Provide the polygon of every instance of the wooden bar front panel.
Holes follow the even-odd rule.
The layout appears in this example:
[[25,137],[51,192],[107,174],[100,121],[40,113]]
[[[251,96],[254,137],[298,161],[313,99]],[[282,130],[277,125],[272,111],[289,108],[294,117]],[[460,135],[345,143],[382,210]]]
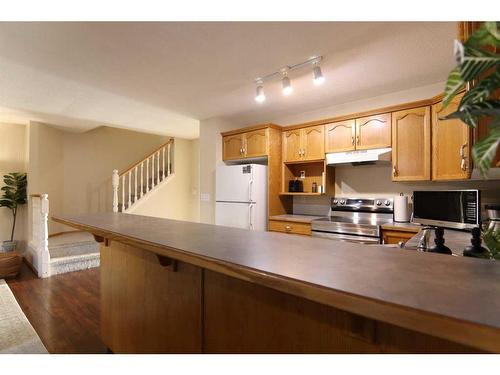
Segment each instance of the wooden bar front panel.
[[201,325],[202,269],[187,263],[176,262],[176,271],[173,266],[162,266],[154,253],[111,240],[110,246],[101,245],[101,334],[104,344],[115,353],[200,353],[202,348]]
[[475,350],[448,341],[380,322],[261,286],[213,272],[204,270],[204,352],[209,353],[439,353],[467,353]]

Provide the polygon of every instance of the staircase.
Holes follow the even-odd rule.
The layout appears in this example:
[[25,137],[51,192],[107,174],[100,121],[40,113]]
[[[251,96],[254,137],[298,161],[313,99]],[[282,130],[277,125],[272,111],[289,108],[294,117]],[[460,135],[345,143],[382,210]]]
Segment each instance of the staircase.
[[123,172],[119,173],[117,169],[113,170],[112,178],[113,196],[113,212],[129,212],[159,186],[173,175],[173,157],[174,139],[169,140],[140,161],[134,164]]

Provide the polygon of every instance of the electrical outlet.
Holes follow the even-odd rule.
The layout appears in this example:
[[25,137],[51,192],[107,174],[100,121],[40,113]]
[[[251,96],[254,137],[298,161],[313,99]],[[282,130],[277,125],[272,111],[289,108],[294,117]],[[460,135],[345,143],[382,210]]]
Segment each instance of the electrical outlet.
[[305,171],[300,171],[300,179],[305,179],[306,176]]
[[210,202],[210,194],[208,193],[202,193],[201,192],[200,197],[201,202]]

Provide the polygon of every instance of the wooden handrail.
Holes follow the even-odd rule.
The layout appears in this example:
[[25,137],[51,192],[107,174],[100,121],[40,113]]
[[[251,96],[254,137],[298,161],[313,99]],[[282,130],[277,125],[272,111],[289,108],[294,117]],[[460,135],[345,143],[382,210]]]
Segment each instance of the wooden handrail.
[[157,148],[145,157],[140,160],[140,161],[135,163],[124,171],[119,174],[120,177],[124,175],[149,158],[165,147],[169,144],[173,144],[174,140],[175,139],[171,138],[169,140]]

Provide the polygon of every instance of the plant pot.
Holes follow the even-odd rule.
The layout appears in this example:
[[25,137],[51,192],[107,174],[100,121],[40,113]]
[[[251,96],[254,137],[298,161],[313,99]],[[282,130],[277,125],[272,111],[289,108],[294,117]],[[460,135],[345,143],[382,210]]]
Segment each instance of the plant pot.
[[1,246],[2,252],[10,252],[15,250],[16,249],[17,241],[15,240],[13,241],[3,241]]
[[19,273],[20,268],[22,263],[22,257],[15,252],[0,253],[0,279],[5,278],[9,278],[16,277]]

